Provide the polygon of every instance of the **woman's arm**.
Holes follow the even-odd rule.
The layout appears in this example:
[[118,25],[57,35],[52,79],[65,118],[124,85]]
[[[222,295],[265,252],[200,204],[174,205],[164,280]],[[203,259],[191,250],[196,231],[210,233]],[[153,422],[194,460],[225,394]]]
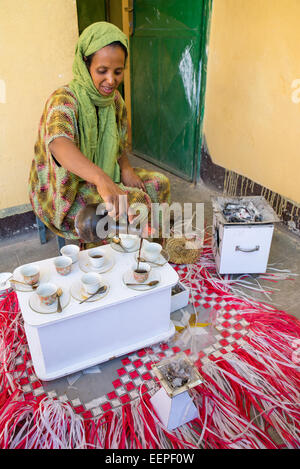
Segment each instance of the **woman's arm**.
[[[102,169],[89,160],[85,156],[70,139],[63,137],[58,137],[49,144],[49,150],[55,158],[64,168],[88,182],[94,184],[97,188],[99,194],[102,198],[108,209],[111,216],[119,216],[119,196],[125,194],[111,179]],[[114,206],[114,210],[110,209]]]

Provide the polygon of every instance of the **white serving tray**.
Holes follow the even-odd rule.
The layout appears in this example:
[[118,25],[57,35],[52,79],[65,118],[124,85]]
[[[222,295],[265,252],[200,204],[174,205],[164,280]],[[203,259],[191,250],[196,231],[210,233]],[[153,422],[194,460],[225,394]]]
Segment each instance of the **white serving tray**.
[[[123,274],[135,262],[133,253],[118,253],[109,246],[103,246],[108,255],[114,256],[115,260],[113,268],[108,272],[100,274],[110,287],[109,293],[99,301],[80,304],[72,296],[68,305],[62,313],[40,314],[32,311],[28,304],[31,293],[17,292],[19,302],[25,325],[25,330],[35,370],[38,377],[45,381],[60,377],[155,343],[167,340],[176,331],[170,319],[171,303],[171,288],[178,283],[178,274],[168,263],[159,269],[161,280],[158,286],[147,291],[132,290],[123,284],[122,279]],[[79,262],[73,264],[73,270],[69,275],[62,277],[57,274],[52,259],[47,259],[36,263],[43,267],[46,266],[49,271],[49,281],[69,287],[85,273],[79,268]]]

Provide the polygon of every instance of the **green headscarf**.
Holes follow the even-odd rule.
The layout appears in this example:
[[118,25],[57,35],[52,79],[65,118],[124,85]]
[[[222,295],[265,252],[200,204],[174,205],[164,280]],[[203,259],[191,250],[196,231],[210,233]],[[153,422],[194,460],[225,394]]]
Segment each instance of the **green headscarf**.
[[[80,140],[80,149],[87,158],[100,167],[111,177],[114,182],[120,182],[120,169],[117,161],[119,146],[119,135],[116,120],[116,113],[114,101],[115,97],[115,92],[110,96],[106,97],[101,95],[94,85],[86,64],[83,58],[88,56],[115,41],[120,41],[128,50],[128,41],[126,35],[118,28],[114,25],[106,22],[98,22],[89,26],[83,31],[78,40],[75,52],[75,57],[73,65],[73,79],[70,83],[70,87],[76,96],[78,103],[78,110],[79,114],[78,121]],[[97,121],[97,111],[95,106],[98,106],[98,124]]]

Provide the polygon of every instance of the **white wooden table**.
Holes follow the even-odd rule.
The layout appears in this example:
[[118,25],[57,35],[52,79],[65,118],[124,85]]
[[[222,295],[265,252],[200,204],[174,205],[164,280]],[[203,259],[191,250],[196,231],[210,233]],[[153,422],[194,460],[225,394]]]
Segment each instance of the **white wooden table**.
[[[156,287],[145,291],[132,290],[123,284],[122,277],[134,262],[136,253],[118,253],[108,245],[103,247],[109,256],[114,256],[115,263],[111,270],[101,275],[110,288],[108,294],[97,302],[86,302],[80,305],[78,301],[71,296],[70,302],[61,313],[41,314],[33,311],[29,305],[29,298],[32,292],[17,292],[18,299],[25,324],[25,330],[35,371],[38,378],[45,381],[55,379],[156,343],[167,340],[175,333],[174,324],[170,321],[171,299],[171,289],[178,281],[178,274],[168,263],[162,267],[155,269],[160,273],[161,281]],[[80,268],[80,261],[73,264],[73,271],[68,275],[63,277],[57,274],[53,262],[54,258],[36,262],[43,270],[47,269],[49,276],[47,280],[69,289],[74,281],[78,281],[84,273]],[[86,256],[86,251],[82,251],[78,256]]]

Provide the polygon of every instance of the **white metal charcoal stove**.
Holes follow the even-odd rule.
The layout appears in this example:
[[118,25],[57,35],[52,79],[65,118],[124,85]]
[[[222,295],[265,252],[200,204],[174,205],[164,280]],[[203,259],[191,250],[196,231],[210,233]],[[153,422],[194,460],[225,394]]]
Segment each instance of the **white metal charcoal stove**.
[[264,273],[266,272],[274,228],[274,223],[280,221],[273,209],[262,196],[250,196],[245,197],[212,197],[213,215],[213,250],[216,262],[217,270],[221,274]]
[[153,372],[160,381],[162,387],[152,396],[150,400],[158,416],[163,424],[170,430],[172,430],[198,417],[198,411],[189,393],[190,389],[201,384],[203,379],[194,365],[185,354],[182,352],[173,357],[152,365]]

